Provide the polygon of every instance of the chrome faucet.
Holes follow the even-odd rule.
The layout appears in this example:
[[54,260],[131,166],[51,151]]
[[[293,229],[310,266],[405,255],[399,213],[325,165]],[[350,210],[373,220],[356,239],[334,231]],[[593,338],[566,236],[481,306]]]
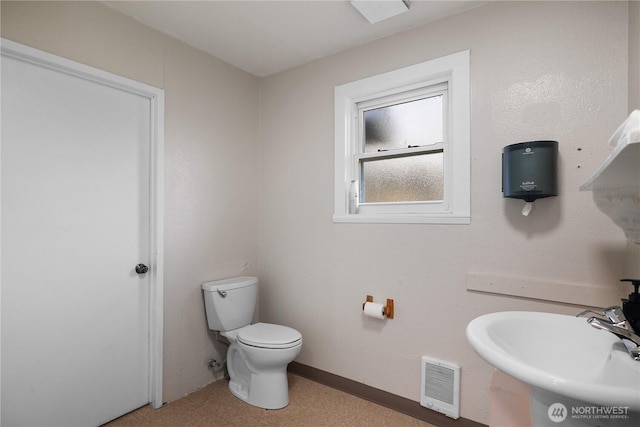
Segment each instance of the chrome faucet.
[[640,336],[637,335],[630,326],[621,308],[617,306],[613,306],[605,309],[602,313],[598,313],[591,310],[586,310],[577,314],[576,317],[583,317],[587,314],[595,314],[598,316],[591,316],[586,321],[594,328],[607,331],[614,334],[624,342],[634,360],[640,361]]

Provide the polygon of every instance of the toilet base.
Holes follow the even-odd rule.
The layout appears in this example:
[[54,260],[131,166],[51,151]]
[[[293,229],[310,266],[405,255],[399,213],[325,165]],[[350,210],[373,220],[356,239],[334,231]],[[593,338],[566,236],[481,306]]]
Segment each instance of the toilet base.
[[271,372],[259,374],[251,374],[250,382],[247,384],[237,380],[231,379],[229,383],[229,389],[233,395],[251,405],[266,409],[280,409],[285,407],[289,404],[287,371],[286,373],[286,367],[280,372]]
[[228,332],[224,336],[231,342],[227,354],[227,366],[230,378],[229,389],[233,395],[251,405],[266,409],[280,409],[286,407],[289,402],[289,396],[287,372],[287,366],[300,352],[302,344],[301,338],[293,347],[277,348],[266,348],[247,345],[237,340],[236,334]]

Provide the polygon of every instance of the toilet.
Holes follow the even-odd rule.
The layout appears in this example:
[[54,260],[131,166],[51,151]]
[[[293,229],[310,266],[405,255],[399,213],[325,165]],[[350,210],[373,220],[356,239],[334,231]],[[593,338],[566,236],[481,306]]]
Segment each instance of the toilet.
[[230,342],[226,359],[230,378],[229,387],[232,394],[251,405],[267,409],[281,409],[289,404],[287,372],[287,366],[300,352],[302,344],[302,335],[296,330],[285,326],[267,323],[250,324],[256,304],[258,281],[256,277],[238,277],[202,283],[204,295],[206,314],[209,329],[218,332]]

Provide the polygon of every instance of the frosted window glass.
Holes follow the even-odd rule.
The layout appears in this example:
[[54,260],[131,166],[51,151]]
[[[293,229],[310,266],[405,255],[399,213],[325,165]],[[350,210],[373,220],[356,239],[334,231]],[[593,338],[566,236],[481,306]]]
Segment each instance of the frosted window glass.
[[443,141],[443,95],[431,97],[375,109],[364,111],[364,133],[365,153],[405,148],[409,146],[416,146],[429,145]]
[[443,161],[443,151],[439,151],[430,153],[408,156],[369,160],[362,160],[362,202],[366,203],[387,202],[432,201],[442,201],[444,196]]

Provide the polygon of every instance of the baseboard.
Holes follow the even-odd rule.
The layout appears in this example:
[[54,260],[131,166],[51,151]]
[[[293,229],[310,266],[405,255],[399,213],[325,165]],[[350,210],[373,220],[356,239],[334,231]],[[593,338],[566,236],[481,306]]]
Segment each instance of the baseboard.
[[487,427],[486,425],[470,420],[463,418],[455,420],[437,412],[428,409],[423,407],[417,402],[393,394],[331,373],[296,362],[291,362],[288,367],[288,371],[292,373],[309,379],[336,389],[359,397],[432,424],[439,427]]

